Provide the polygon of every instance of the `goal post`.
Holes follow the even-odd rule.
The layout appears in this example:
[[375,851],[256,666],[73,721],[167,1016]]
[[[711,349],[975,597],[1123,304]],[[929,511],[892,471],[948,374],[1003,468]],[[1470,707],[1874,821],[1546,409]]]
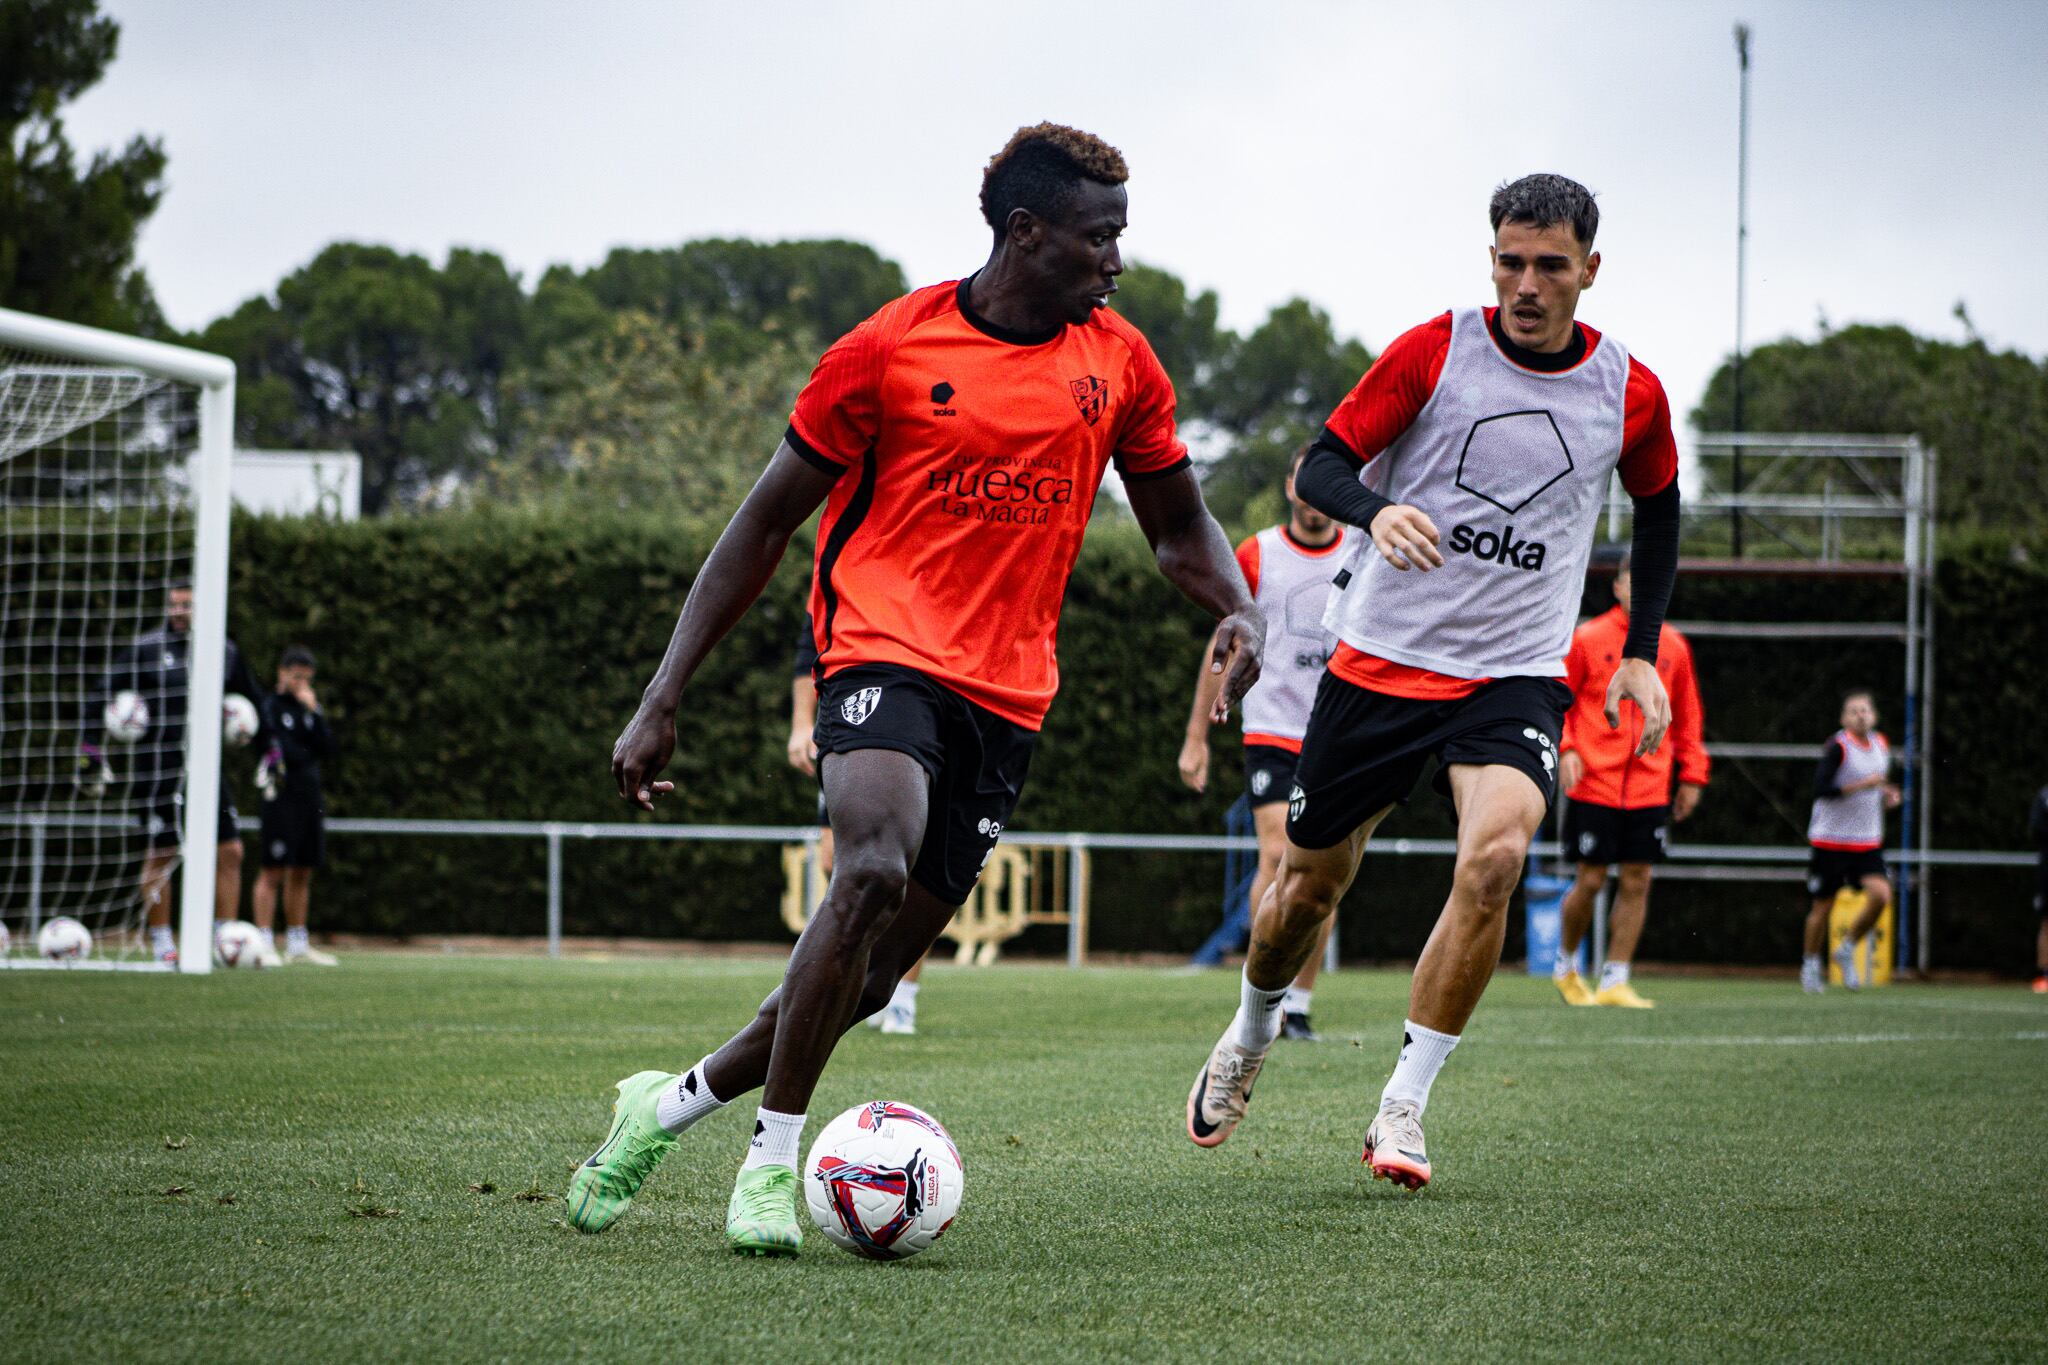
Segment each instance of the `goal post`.
[[172,583],[190,578],[189,677],[183,705],[183,753],[162,758],[185,812],[177,857],[183,876],[176,917],[179,970],[210,971],[221,750],[235,369],[227,358],[0,308],[0,544],[6,559],[0,590],[0,820],[0,913],[16,932],[11,958],[35,960],[35,922],[84,910],[129,945],[134,966],[153,962],[146,948],[133,952],[141,912],[143,838],[131,794],[108,787],[103,797],[82,796],[70,786],[88,698],[103,667],[153,613],[158,623]]

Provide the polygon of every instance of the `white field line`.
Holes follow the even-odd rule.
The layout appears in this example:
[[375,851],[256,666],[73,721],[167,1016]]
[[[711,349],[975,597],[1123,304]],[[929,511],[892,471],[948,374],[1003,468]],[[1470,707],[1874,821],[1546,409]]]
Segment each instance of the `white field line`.
[[1883,1032],[1828,1034],[1687,1036],[1549,1037],[1510,1036],[1499,1038],[1483,1037],[1473,1042],[1481,1048],[1514,1047],[1596,1049],[1608,1046],[1683,1047],[1767,1047],[1860,1046],[1898,1044],[2048,1042],[2048,1030],[2027,1030],[1997,1034],[1950,1032],[1939,1033]]

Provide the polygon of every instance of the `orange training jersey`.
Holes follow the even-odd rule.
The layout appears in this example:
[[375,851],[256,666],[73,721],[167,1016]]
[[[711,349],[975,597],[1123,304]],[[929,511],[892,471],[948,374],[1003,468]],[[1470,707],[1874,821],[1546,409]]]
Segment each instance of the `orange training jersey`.
[[1665,743],[1652,755],[1635,754],[1642,733],[1642,714],[1633,701],[1622,701],[1623,725],[1609,729],[1604,712],[1607,689],[1620,662],[1627,635],[1628,616],[1618,605],[1577,627],[1567,659],[1567,683],[1574,695],[1563,724],[1560,752],[1579,751],[1584,767],[1584,777],[1566,795],[1574,801],[1630,811],[1666,805],[1670,802],[1673,767],[1679,782],[1706,786],[1711,766],[1703,738],[1703,711],[1688,641],[1670,624],[1662,626],[1656,668],[1670,701],[1672,718]]
[[1175,430],[1173,388],[1149,346],[1134,326],[1107,309],[1043,335],[1019,334],[977,317],[968,306],[969,279],[917,290],[883,307],[826,351],[796,403],[786,439],[799,456],[838,477],[821,519],[811,609],[823,675],[857,664],[889,663],[915,668],[1007,720],[1037,730],[1058,687],[1055,641],[1059,611],[1100,481],[1112,461],[1127,482],[1173,474],[1190,463]]

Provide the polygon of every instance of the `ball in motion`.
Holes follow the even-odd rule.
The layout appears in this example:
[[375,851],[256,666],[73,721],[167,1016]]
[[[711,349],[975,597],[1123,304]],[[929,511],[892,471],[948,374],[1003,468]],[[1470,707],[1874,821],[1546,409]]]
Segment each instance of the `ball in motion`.
[[236,693],[227,693],[223,699],[223,738],[228,745],[239,747],[247,744],[255,734],[258,727],[258,717],[255,705],[248,699]]
[[213,953],[216,964],[224,968],[238,968],[255,969],[264,966],[261,934],[255,926],[246,921],[230,920],[219,923],[215,928]]
[[119,743],[132,743],[142,738],[147,731],[151,720],[150,709],[144,698],[137,691],[125,690],[116,694],[106,705],[103,716],[105,730],[109,738]]
[[92,952],[92,937],[88,929],[76,919],[66,916],[61,916],[44,923],[37,936],[37,948],[40,955],[49,960],[63,962],[80,960],[90,957]]
[[812,1219],[828,1239],[857,1255],[880,1260],[904,1259],[930,1247],[951,1224],[958,1211],[964,1188],[964,1171],[956,1145],[943,1126],[925,1112],[903,1103],[876,1100],[848,1110],[830,1122],[812,1145],[806,1162],[805,1193]]

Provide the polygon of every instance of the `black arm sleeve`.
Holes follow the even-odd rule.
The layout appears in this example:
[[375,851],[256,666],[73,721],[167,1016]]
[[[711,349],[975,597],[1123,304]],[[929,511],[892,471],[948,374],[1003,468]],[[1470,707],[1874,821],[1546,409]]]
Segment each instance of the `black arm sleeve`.
[[1816,770],[1814,794],[1817,799],[1838,798],[1841,794],[1838,779],[1839,771],[1844,758],[1843,748],[1838,741],[1830,741],[1824,750]]
[[813,618],[807,609],[801,616],[799,629],[796,639],[792,677],[814,677],[819,657],[816,646]]
[[1622,656],[1656,663],[1660,637],[1675,582],[1679,561],[1680,495],[1676,477],[1659,493],[1633,498],[1633,526],[1630,569],[1631,580],[1628,631]]
[[271,725],[267,708],[262,704],[265,694],[257,682],[246,656],[231,638],[226,641],[223,681],[223,694],[239,693],[255,705],[258,719],[257,731],[250,739],[251,746],[260,753],[268,749],[275,739],[275,732]]
[[1364,486],[1357,477],[1366,462],[1326,427],[1313,445],[1295,476],[1295,493],[1307,504],[1342,522],[1369,531],[1372,519],[1393,502]]

